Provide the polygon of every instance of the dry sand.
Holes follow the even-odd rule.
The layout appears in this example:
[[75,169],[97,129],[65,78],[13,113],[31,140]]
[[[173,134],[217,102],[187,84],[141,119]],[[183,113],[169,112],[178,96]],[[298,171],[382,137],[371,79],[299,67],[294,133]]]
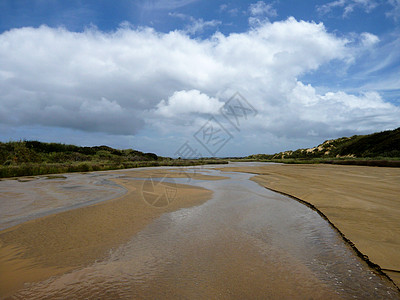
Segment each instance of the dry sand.
[[324,214],[347,238],[351,240],[362,253],[368,256],[371,261],[377,264],[400,286],[400,273],[392,272],[387,270],[400,271],[400,168],[389,168],[354,166],[321,165],[269,165],[254,167],[226,167],[221,170],[228,171],[246,172],[257,174],[252,180],[268,188],[291,195],[312,204]]
[[[116,183],[125,187],[129,191],[124,196],[89,206],[44,217],[24,223],[0,232],[0,298],[22,287],[25,283],[43,280],[51,276],[63,273],[90,264],[107,256],[110,250],[126,242],[137,232],[163,213],[200,204],[211,198],[212,192],[203,188],[180,184],[170,185],[177,190],[168,206],[154,207],[145,202],[142,195],[143,184],[147,181],[128,179],[129,176],[138,177],[144,176],[163,177],[169,171],[156,169],[148,171],[127,171],[123,173],[127,178],[114,179]],[[198,179],[216,180],[225,178],[221,177],[199,175],[195,176],[191,176]],[[156,185],[154,194],[161,194],[166,186]],[[174,174],[169,177],[186,177],[186,174]]]

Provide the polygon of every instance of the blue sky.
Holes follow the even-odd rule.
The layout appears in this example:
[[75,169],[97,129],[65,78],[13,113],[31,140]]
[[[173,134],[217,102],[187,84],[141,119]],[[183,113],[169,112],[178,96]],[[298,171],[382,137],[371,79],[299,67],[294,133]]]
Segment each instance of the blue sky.
[[[225,34],[236,32],[245,32],[248,28],[249,4],[258,2],[244,1],[137,1],[122,0],[117,2],[107,0],[76,1],[36,0],[15,0],[11,1],[3,0],[0,4],[0,31],[27,26],[35,27],[45,24],[51,27],[63,26],[72,31],[83,31],[86,27],[94,25],[103,31],[113,31],[123,22],[129,22],[136,26],[150,26],[161,32],[168,32],[172,30],[184,28],[188,21],[174,17],[171,13],[179,13],[199,19],[222,21],[217,29]],[[284,20],[291,16],[306,21],[323,22],[328,30],[344,34],[351,32],[370,32],[378,36],[392,33],[398,25],[398,14],[395,10],[397,5],[396,1],[306,1],[289,0],[285,1],[264,1],[267,5],[272,5],[277,12],[276,16],[269,16],[271,21]],[[336,2],[343,2],[343,5],[334,6],[329,9],[320,9],[324,6]],[[352,12],[345,14],[345,7],[354,5]],[[214,33],[215,28],[208,33]]]
[[[175,157],[179,147],[187,142],[201,155],[234,156],[274,152],[312,146],[325,140],[345,135],[362,134],[400,127],[400,1],[352,0],[322,1],[198,1],[192,0],[112,1],[2,0],[0,4],[0,140],[34,139],[83,145],[108,145],[120,148],[131,148]],[[238,91],[254,109],[251,115],[242,115],[240,128],[236,128],[222,113],[228,101]],[[211,119],[215,121],[213,127],[226,130],[232,138],[219,149],[197,139],[195,135]]]

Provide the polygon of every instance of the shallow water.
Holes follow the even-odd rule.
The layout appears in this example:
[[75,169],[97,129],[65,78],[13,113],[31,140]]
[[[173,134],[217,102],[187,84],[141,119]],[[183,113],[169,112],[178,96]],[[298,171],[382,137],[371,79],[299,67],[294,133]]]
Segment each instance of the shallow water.
[[16,179],[0,180],[0,230],[2,230],[36,218],[92,204],[102,201],[112,199],[124,194],[127,191],[122,187],[117,185],[108,179],[117,177],[118,175],[101,172],[97,173],[77,174],[65,174],[52,177],[48,176],[23,177],[18,180]]
[[[136,235],[126,244],[111,252],[108,259],[84,268],[31,285],[15,294],[13,298],[118,298],[129,299],[133,298],[234,299],[258,298],[275,299],[400,299],[399,294],[393,285],[368,267],[327,223],[314,211],[292,199],[270,191],[249,180],[252,175],[239,173],[222,173],[231,179],[216,181],[202,181],[185,178],[172,180],[178,183],[187,183],[204,187],[214,191],[214,197],[202,205],[165,214]],[[199,169],[210,175],[220,175],[220,172],[208,167]]]

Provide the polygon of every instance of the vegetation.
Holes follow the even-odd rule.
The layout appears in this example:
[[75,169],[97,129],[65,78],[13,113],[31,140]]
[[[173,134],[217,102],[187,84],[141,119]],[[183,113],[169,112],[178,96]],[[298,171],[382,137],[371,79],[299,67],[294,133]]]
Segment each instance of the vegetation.
[[[202,159],[196,160],[174,159],[158,156],[153,153],[145,153],[131,149],[119,150],[106,146],[82,147],[57,143],[45,143],[37,141],[15,141],[4,143],[0,142],[0,178],[22,176],[28,176],[74,172],[82,172],[156,166],[182,166],[206,164],[227,163],[227,160],[215,159]],[[332,140],[328,140],[314,148],[282,152],[275,154],[258,154],[239,159],[229,159],[244,161],[263,161],[287,163],[321,163],[400,167],[400,128],[368,135],[359,135]]]
[[135,150],[130,149],[120,150],[106,146],[84,147],[54,143],[44,143],[36,141],[16,141],[4,143],[0,142],[0,178],[22,176],[27,176],[51,174],[71,172],[85,172],[129,168],[159,166],[181,166],[222,163],[227,163],[226,161],[214,159],[190,160],[174,159],[158,156],[153,153],[145,153]]
[[364,165],[377,166],[400,167],[400,128],[396,129],[367,135],[357,135],[350,137],[344,137],[333,140],[328,140],[313,148],[307,149],[300,149],[293,151],[286,151],[274,154],[262,154],[250,155],[244,159],[251,160],[290,163],[322,163],[341,164]]

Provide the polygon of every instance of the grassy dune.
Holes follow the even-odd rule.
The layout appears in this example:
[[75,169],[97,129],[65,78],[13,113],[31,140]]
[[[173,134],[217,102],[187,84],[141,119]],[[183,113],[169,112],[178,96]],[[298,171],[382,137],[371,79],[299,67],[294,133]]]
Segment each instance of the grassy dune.
[[17,142],[0,143],[0,178],[41,175],[74,172],[84,172],[155,166],[186,166],[208,164],[222,164],[227,163],[227,161],[215,159],[201,159],[197,160],[175,159],[164,157],[160,157],[153,153],[145,153],[131,149],[118,150],[107,146],[83,147],[54,143],[44,143],[36,141],[19,141]]
[[350,137],[344,137],[332,140],[328,140],[315,147],[306,149],[298,149],[294,151],[290,150],[274,154],[259,154],[251,155],[242,159],[241,161],[260,161],[284,163],[295,164],[308,164],[323,163],[330,164],[353,165],[392,167],[400,167],[400,128],[366,135],[357,135]]

